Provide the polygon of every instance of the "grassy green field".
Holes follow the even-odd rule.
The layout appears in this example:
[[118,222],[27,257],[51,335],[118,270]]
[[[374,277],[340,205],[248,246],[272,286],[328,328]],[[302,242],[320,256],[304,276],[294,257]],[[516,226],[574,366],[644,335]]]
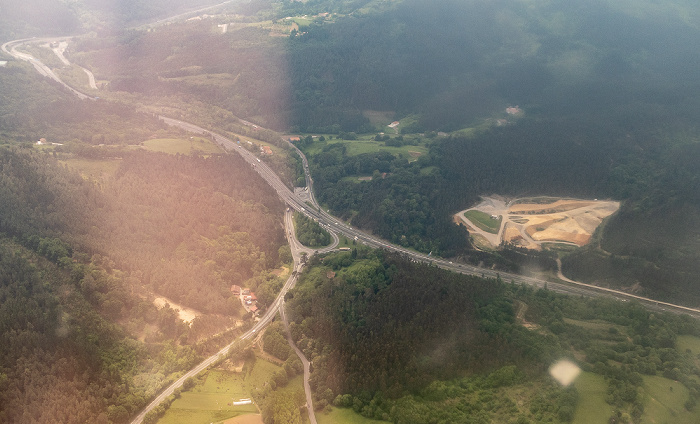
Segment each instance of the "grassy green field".
[[429,175],[433,172],[438,170],[440,169],[436,166],[429,166],[427,167],[421,168],[420,173],[422,175]]
[[424,144],[415,145],[405,145],[400,147],[386,146],[384,142],[374,141],[374,135],[361,136],[358,140],[342,140],[336,139],[323,142],[316,142],[305,151],[310,155],[317,154],[321,152],[323,145],[328,144],[336,144],[340,143],[345,144],[348,156],[355,156],[366,153],[373,153],[381,151],[385,151],[397,156],[404,157],[410,161],[416,160],[419,156],[427,153],[428,149]]
[[371,122],[369,123],[380,131],[384,131],[388,133],[393,133],[393,130],[392,130],[386,126],[394,120],[394,111],[388,111],[365,110],[361,113]]
[[466,212],[465,211],[464,216],[468,219],[475,225],[482,230],[493,234],[497,234],[500,228],[502,218],[496,219],[492,219],[491,216],[483,212],[475,210],[470,210]]
[[700,354],[700,338],[695,336],[687,335],[682,335],[677,337],[676,346],[679,352],[686,353],[689,349],[693,356]]
[[76,65],[72,65],[69,67],[65,67],[55,70],[55,73],[65,82],[70,86],[74,87],[82,91],[92,90],[89,84],[89,79],[87,75],[81,68]]
[[[232,402],[244,398],[251,398],[251,394],[254,388],[262,388],[271,377],[273,373],[281,369],[281,367],[259,358],[253,363],[247,363],[251,368],[247,374],[215,369],[207,371],[203,379],[191,390],[183,392],[180,398],[174,401],[163,417],[157,423],[162,424],[193,423],[209,423],[220,422],[236,416],[260,412],[255,404],[249,405],[233,406]],[[293,392],[298,397],[304,398],[302,376],[296,376],[284,387],[279,390]]]
[[371,181],[372,177],[373,176],[362,175],[364,176],[348,176],[341,178],[341,181],[347,181],[356,183],[360,183],[364,181]]
[[307,17],[297,16],[298,17],[293,17],[292,20],[300,27],[306,26],[310,25],[313,21],[311,18]]
[[212,370],[207,372],[205,380],[189,391],[183,392],[180,398],[174,401],[159,423],[163,424],[190,423],[207,423],[220,421],[240,415],[259,412],[254,404],[249,405],[233,406],[232,401],[250,397],[245,387],[243,375],[231,372],[219,370]]
[[572,424],[607,423],[609,418],[613,413],[613,408],[605,402],[605,397],[607,389],[607,384],[602,376],[588,372],[584,372],[579,375],[574,384],[579,394],[579,398]]
[[357,247],[357,243],[353,244],[353,241],[344,236],[340,235],[339,236],[339,243],[337,247],[338,248],[344,247],[351,248],[351,249]]
[[658,376],[644,376],[645,402],[645,410],[641,422],[651,424],[695,424],[700,422],[700,409],[696,408],[692,412],[685,409],[684,405],[688,398],[689,390],[679,382]]
[[264,384],[268,381],[275,372],[281,369],[281,367],[262,359],[257,359],[252,369],[245,380],[245,386],[248,392],[251,392],[255,388],[262,388]]
[[322,412],[317,412],[316,417],[318,424],[366,424],[389,423],[386,421],[379,421],[366,418],[348,408],[332,408],[331,412],[327,414]]
[[179,82],[184,83],[190,86],[209,87],[217,87],[223,89],[233,87],[235,84],[235,75],[224,73],[219,73],[215,74],[203,74],[189,75],[178,77],[166,78],[167,81]]
[[153,139],[144,141],[143,144],[144,148],[151,151],[162,152],[170,154],[176,154],[178,153],[188,155],[198,152],[202,154],[209,154],[220,153],[224,152],[221,148],[206,138],[198,137],[192,137],[189,139]]

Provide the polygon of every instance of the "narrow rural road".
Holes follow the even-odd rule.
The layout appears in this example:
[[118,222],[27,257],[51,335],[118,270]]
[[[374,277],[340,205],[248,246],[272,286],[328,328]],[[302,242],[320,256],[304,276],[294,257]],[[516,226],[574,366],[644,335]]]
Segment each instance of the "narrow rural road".
[[[254,326],[239,337],[186,373],[164,390],[132,420],[130,424],[141,424],[146,414],[155,408],[168,397],[173,394],[175,390],[183,385],[185,380],[198,374],[219,360],[225,358],[233,346],[252,338],[272,321],[283,304],[285,295],[296,283],[299,274],[302,270],[304,265],[301,260],[302,252],[312,255],[313,251],[302,246],[296,238],[294,230],[291,209],[285,213],[285,232],[291,248],[293,259],[293,270],[273,303],[262,317]],[[311,396],[310,387],[305,387],[307,399]],[[313,408],[309,408],[310,417],[314,414]]]
[[[315,413],[313,406],[312,393],[309,383],[310,377],[310,363],[292,339],[285,310],[284,300],[283,298],[279,310],[280,314],[285,330],[288,342],[302,362],[304,371],[303,382],[306,399],[306,405],[309,417],[310,424],[317,424]],[[295,266],[295,270],[299,273],[304,265],[301,261],[301,253],[303,252],[310,256],[315,253],[308,248],[303,246],[296,237],[293,219],[293,211],[289,209],[285,213],[285,229],[287,232],[287,237],[291,250]],[[330,246],[325,249],[331,249],[336,246]]]
[[297,346],[292,339],[285,311],[284,304],[280,309],[280,313],[285,329],[288,342],[302,362],[304,371],[303,382],[306,398],[306,405],[308,412],[310,424],[317,424],[313,405],[312,394],[309,382],[310,378],[310,363],[305,356]]

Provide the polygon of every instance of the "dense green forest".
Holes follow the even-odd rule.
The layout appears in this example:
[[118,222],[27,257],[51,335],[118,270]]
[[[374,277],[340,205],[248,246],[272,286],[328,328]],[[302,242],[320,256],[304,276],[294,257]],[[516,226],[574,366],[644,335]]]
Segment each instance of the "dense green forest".
[[297,239],[305,246],[315,248],[328,246],[331,242],[331,237],[329,233],[312,220],[304,215],[295,212],[294,217],[294,222]]
[[[441,7],[423,2],[406,2],[383,14],[355,16],[329,24],[310,25],[308,33],[291,39],[294,110],[298,111],[297,129],[311,131],[352,131],[352,126],[337,127],[349,113],[359,118],[357,130],[367,129],[362,113],[366,109],[393,111],[395,117],[410,116],[402,132],[453,130],[475,124],[475,129],[435,139],[428,154],[407,165],[388,153],[349,156],[342,145],[329,144],[311,158],[319,199],[335,213],[392,241],[428,252],[484,258],[468,251],[468,242],[457,237],[449,215],[474,204],[479,195],[493,193],[511,195],[553,195],[624,200],[622,211],[610,220],[597,243],[564,259],[564,270],[569,276],[589,282],[633,289],[643,294],[695,305],[700,299],[697,284],[699,161],[694,113],[697,108],[697,52],[689,52],[683,43],[663,44],[660,39],[697,40],[700,35],[693,25],[667,9],[641,2],[635,14],[622,4],[580,1],[557,6],[543,5],[526,8],[511,2],[440,2]],[[513,270],[521,267],[512,252],[501,252],[485,261]],[[358,183],[345,178],[372,174],[376,171],[387,173],[386,178]],[[521,104],[526,116],[515,119],[503,113],[506,105]],[[668,21],[653,19],[653,13],[661,13]],[[439,63],[439,66],[415,66],[421,63]],[[676,1],[683,11],[692,6]],[[609,39],[622,40],[611,46]],[[453,56],[452,51],[469,53]]]
[[[264,293],[270,285],[273,298],[277,280],[264,271],[277,264],[277,253],[284,239],[279,219],[283,210],[273,192],[267,195],[268,206],[276,209],[274,216],[261,202],[270,190],[262,181],[241,183],[250,176],[248,168],[231,157],[180,157],[139,152],[123,158],[117,174],[101,189],[61,165],[50,155],[8,146],[0,147],[0,194],[0,230],[23,247],[3,241],[3,287],[5,294],[3,321],[5,337],[25,337],[8,329],[29,328],[35,334],[23,341],[7,342],[8,356],[1,363],[13,369],[18,360],[26,360],[25,368],[61,382],[61,369],[54,361],[98,361],[79,379],[68,378],[76,384],[94,384],[101,391],[89,396],[79,390],[61,392],[67,402],[81,403],[74,416],[67,410],[65,422],[96,421],[101,413],[113,422],[121,422],[138,410],[176,371],[190,366],[225,340],[211,339],[210,335],[226,329],[230,317],[242,316],[242,308],[228,290],[232,283],[248,285]],[[48,380],[21,381],[14,371],[1,371],[8,376],[2,387],[9,421],[22,422],[25,411],[45,411],[38,404],[44,397],[23,398],[11,390],[25,391]],[[158,310],[148,299],[154,292],[206,313],[187,327],[169,306]],[[39,345],[62,342],[52,336],[65,320],[76,333],[66,348],[53,356],[39,350],[30,357],[35,337],[50,337]],[[32,309],[18,315],[16,307],[26,303],[50,308],[38,314]],[[37,270],[29,265],[31,256],[42,255]],[[105,392],[108,383],[120,386],[113,392]],[[84,336],[87,344],[74,347],[70,343],[80,343]],[[24,267],[13,271],[16,262]],[[28,319],[49,320],[34,323]],[[113,369],[106,375],[102,368]]]
[[[175,348],[149,349],[128,336],[116,325],[110,322],[115,316],[104,317],[96,312],[90,298],[99,295],[84,284],[90,274],[98,276],[101,283],[113,282],[115,278],[84,266],[57,265],[3,237],[0,241],[0,321],[2,344],[0,351],[0,418],[4,422],[43,422],[58,421],[68,423],[97,422],[122,422],[144,405],[149,396],[153,396],[165,377],[175,369],[192,364],[198,358],[194,352]],[[124,293],[120,281],[112,287],[112,297],[127,300],[137,316],[142,319],[149,314],[154,317],[148,321],[168,323],[168,317],[158,313],[152,305],[141,305],[137,298]],[[71,260],[65,256],[54,255],[54,260]],[[166,362],[160,355],[171,356]],[[59,242],[48,240],[44,244]]]
[[[136,114],[132,108],[109,102],[79,102],[63,94],[60,88],[40,79],[22,65],[10,64],[0,72],[0,82],[7,90],[0,103],[2,118],[0,152],[0,273],[2,280],[2,351],[0,389],[1,421],[124,422],[138,411],[181,370],[186,369],[236,335],[234,319],[247,319],[239,302],[233,301],[229,288],[233,284],[248,285],[274,298],[279,280],[266,271],[278,265],[279,248],[285,243],[281,224],[282,206],[274,192],[240,158],[231,156],[187,156],[152,153],[137,147],[147,138],[184,136],[147,115]],[[152,302],[154,295],[162,295],[202,312],[188,327],[171,307],[156,308]],[[71,167],[86,164],[99,172],[80,174]],[[63,145],[32,146],[40,137]]]
[[568,422],[573,419],[579,397],[575,387],[563,388],[549,378],[546,369],[561,357],[573,360],[588,374],[603,375],[605,383],[603,406],[607,403],[616,422],[641,422],[654,376],[680,381],[688,390],[683,414],[692,414],[699,395],[696,377],[700,373],[694,351],[676,348],[678,337],[700,336],[700,327],[690,317],[654,314],[637,305],[599,299],[572,298],[503,282],[459,275],[408,261],[396,255],[361,249],[313,259],[288,299],[292,335],[314,365],[311,381],[318,409],[331,405],[351,408],[365,416],[400,423],[489,422]]

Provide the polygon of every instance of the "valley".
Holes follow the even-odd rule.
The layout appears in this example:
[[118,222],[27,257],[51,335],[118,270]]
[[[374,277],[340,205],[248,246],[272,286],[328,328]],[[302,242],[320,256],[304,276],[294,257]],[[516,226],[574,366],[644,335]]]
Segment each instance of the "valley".
[[[81,406],[60,416],[63,422],[145,423],[193,421],[289,423],[358,422],[620,422],[697,422],[700,371],[693,353],[700,336],[698,274],[698,138],[690,111],[696,106],[692,50],[676,57],[682,46],[660,48],[652,39],[629,37],[644,26],[661,39],[698,39],[685,5],[673,10],[643,1],[635,11],[610,3],[521,7],[518,3],[393,1],[247,2],[209,6],[198,0],[179,0],[177,16],[144,26],[125,27],[165,17],[170,6],[156,0],[150,8],[103,15],[106,6],[75,4],[91,33],[9,41],[2,46],[0,121],[0,192],[8,205],[0,205],[0,286],[12,301],[0,305],[0,325],[16,325],[11,312],[22,295],[33,312],[32,293],[14,294],[12,272],[24,266],[17,254],[40,266],[41,273],[20,272],[50,313],[21,330],[59,345],[62,364],[82,357],[90,366],[76,381],[57,371],[58,356],[32,355],[25,369],[48,369],[45,379],[72,387],[111,388],[86,402],[79,393],[50,391],[52,401],[37,409],[38,372],[29,381],[12,367],[25,359],[12,348],[0,348],[0,421],[58,410],[59,398]],[[552,381],[546,369],[563,358],[584,370],[570,388]],[[262,312],[256,315],[233,294],[233,286],[254,287]],[[665,25],[653,20],[657,10],[665,10]],[[36,281],[55,274],[56,287]],[[621,45],[612,47],[605,41],[612,32]]]

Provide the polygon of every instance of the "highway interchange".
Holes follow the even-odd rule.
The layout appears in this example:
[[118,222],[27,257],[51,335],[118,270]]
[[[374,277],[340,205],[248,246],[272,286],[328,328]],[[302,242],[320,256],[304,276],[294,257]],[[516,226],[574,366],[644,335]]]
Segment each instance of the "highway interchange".
[[[283,306],[285,294],[295,285],[298,273],[302,271],[303,263],[301,257],[302,251],[309,255],[316,252],[301,246],[294,236],[291,224],[291,209],[295,210],[314,220],[333,235],[333,243],[328,247],[318,251],[322,253],[334,250],[338,243],[338,234],[373,248],[378,248],[400,253],[410,260],[426,263],[454,272],[528,285],[540,288],[546,287],[550,290],[565,294],[583,296],[603,296],[624,301],[634,300],[651,310],[686,314],[700,319],[700,310],[647,298],[615,290],[572,281],[546,280],[458,263],[417,252],[388,242],[357,229],[324,211],[318,206],[313,193],[313,184],[307,159],[303,153],[289,141],[284,141],[301,156],[309,196],[298,196],[284,184],[276,173],[261,159],[238,143],[228,138],[190,123],[162,116],[158,117],[165,123],[192,133],[209,136],[226,151],[238,153],[277,193],[290,208],[285,215],[285,229],[294,259],[294,270],[273,303],[256,324],[238,338],[185,374],[161,393],[133,420],[131,424],[140,424],[146,414],[174,392],[188,378],[196,375],[225,356],[234,345],[250,339],[272,321]],[[31,63],[40,74],[56,81],[81,99],[95,99],[80,92],[64,83],[50,68],[29,54],[17,51],[18,47],[27,42],[50,42],[68,39],[63,37],[57,38],[37,39],[33,38],[11,41],[2,45],[1,49],[10,56]],[[251,123],[241,120],[244,125],[258,127]],[[305,366],[306,381],[308,381],[308,366]],[[307,397],[310,397],[307,384]]]

